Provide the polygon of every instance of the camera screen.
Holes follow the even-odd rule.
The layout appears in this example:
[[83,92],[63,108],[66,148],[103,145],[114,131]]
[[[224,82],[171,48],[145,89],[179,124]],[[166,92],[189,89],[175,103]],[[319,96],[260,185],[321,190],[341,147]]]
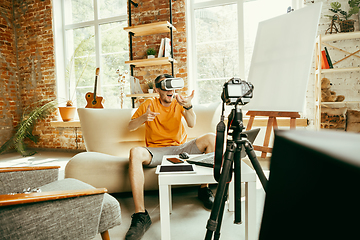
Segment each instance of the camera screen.
[[244,85],[240,84],[231,84],[233,85],[228,85],[228,93],[229,97],[238,97],[243,95],[243,91],[242,86]]

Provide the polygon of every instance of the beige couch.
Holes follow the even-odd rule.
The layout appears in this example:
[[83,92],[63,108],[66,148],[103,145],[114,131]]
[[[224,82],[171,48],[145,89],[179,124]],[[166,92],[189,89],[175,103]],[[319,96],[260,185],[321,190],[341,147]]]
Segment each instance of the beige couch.
[[[144,137],[145,133],[145,129],[144,125],[134,131],[130,132],[127,128],[128,123],[132,115],[136,109],[91,109],[79,108],[78,112],[80,119],[82,132],[87,152],[80,153],[74,156],[68,163],[65,169],[65,177],[78,179],[95,187],[106,187],[110,193],[119,192],[127,192],[131,191],[128,173],[128,161],[129,151],[132,147],[139,146],[145,146]],[[210,132],[216,133],[216,125],[220,121],[221,107],[221,103],[216,104],[198,105],[194,105],[194,110],[197,116],[196,125],[194,128],[187,128],[188,140],[193,139],[203,134]],[[158,189],[157,176],[155,173],[155,168],[145,168],[145,190],[153,190]]]

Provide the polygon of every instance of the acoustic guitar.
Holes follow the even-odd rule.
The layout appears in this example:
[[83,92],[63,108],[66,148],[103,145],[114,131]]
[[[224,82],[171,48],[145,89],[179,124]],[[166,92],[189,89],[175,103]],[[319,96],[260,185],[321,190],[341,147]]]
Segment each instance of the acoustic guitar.
[[98,97],[96,93],[97,85],[97,80],[100,70],[98,67],[96,70],[95,82],[94,91],[93,93],[91,92],[86,93],[85,98],[87,102],[87,106],[86,104],[85,108],[104,108],[102,104],[104,100],[103,97],[99,96]]

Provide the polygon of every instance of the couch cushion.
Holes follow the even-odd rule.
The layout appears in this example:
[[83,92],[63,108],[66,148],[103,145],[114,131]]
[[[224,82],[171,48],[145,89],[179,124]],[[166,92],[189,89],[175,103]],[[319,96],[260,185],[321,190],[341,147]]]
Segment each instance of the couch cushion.
[[[65,170],[65,178],[75,178],[98,188],[106,187],[109,193],[122,192],[130,192],[131,190],[130,182],[128,172],[128,158],[118,157],[96,152],[84,152],[76,155],[67,163]],[[155,173],[156,168],[144,168],[145,182],[144,190],[154,190],[158,189],[157,175]]]

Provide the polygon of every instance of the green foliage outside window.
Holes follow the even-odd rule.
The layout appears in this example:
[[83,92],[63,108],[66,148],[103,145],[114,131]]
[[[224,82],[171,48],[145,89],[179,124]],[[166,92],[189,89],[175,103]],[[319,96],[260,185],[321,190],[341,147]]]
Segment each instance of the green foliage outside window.
[[198,91],[197,92],[197,98],[199,103],[219,102],[221,101],[220,97],[223,85],[226,81],[235,76],[239,76],[238,36],[237,23],[237,12],[235,4],[221,6],[201,9],[195,11],[196,44],[197,62],[197,75],[196,82]]

